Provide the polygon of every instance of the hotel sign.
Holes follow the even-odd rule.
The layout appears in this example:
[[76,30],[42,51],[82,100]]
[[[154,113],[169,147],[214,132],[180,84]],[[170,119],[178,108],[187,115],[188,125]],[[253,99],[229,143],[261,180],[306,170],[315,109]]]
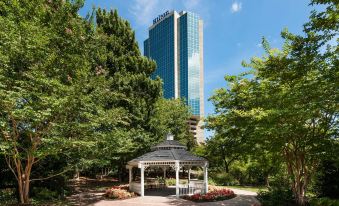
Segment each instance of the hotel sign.
[[165,17],[169,14],[169,11],[168,11],[164,12],[164,13],[160,15],[156,18],[153,20],[153,24],[157,23],[159,21]]

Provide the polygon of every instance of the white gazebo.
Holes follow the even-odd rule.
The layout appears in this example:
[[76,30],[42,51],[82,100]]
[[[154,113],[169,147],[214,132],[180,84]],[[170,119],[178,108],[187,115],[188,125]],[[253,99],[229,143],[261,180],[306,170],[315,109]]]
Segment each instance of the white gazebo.
[[[128,163],[126,167],[129,169],[129,189],[134,192],[144,196],[145,186],[145,177],[144,173],[147,168],[154,167],[161,167],[164,172],[164,179],[166,176],[166,168],[172,168],[175,170],[176,178],[176,197],[178,197],[183,193],[179,191],[188,191],[188,193],[195,192],[189,189],[192,185],[190,174],[190,170],[192,166],[198,166],[203,168],[204,174],[204,178],[200,192],[205,193],[208,191],[208,161],[201,157],[196,156],[188,152],[185,147],[177,141],[173,140],[173,135],[167,135],[167,139],[161,143],[156,146],[152,148],[152,151],[130,161]],[[179,181],[179,170],[184,167],[188,169],[188,186],[180,186]],[[132,170],[135,167],[140,168],[140,182],[133,181]]]

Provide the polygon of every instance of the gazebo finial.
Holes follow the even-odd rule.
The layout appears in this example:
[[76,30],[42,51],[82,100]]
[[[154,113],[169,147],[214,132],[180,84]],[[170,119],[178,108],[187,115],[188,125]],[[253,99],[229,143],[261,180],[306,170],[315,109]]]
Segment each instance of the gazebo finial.
[[174,140],[174,138],[173,134],[172,134],[169,132],[166,137],[167,140]]

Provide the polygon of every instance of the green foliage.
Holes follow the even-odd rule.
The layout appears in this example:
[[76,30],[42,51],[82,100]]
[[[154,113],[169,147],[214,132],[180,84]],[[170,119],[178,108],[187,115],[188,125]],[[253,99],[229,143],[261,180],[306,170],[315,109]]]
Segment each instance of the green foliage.
[[176,184],[176,179],[174,178],[168,178],[165,180],[165,184],[168,186],[175,186]]
[[[33,186],[45,187],[50,189],[49,185],[57,185],[53,181],[61,183],[76,173],[96,168],[111,167],[122,179],[124,175],[126,162],[144,152],[163,137],[164,128],[169,129],[185,144],[192,145],[187,130],[186,120],[189,113],[187,107],[178,100],[169,101],[161,99],[161,79],[151,80],[150,75],[155,69],[155,63],[141,56],[133,31],[127,21],[119,17],[116,11],[109,11],[98,9],[87,20],[79,17],[78,12],[83,3],[82,1],[63,1],[26,0],[22,1],[0,1],[0,143],[1,163],[5,160],[10,171],[14,174],[18,184],[21,202],[29,202],[27,184],[34,182]],[[41,184],[37,181],[64,174],[63,179],[54,178]],[[162,119],[167,116],[172,122]],[[58,186],[63,191],[64,184]],[[96,25],[93,21],[95,13]]]
[[13,188],[7,188],[3,189],[0,189],[0,205],[6,205],[15,204],[15,198],[16,194],[15,193],[15,189]]
[[[208,118],[207,126],[215,130],[216,134],[211,140],[216,139],[216,145],[222,145],[218,149],[225,145],[224,149],[236,150],[256,156],[258,152],[264,156],[273,155],[262,162],[270,162],[275,164],[276,154],[285,162],[285,167],[288,172],[289,181],[297,202],[301,205],[306,203],[305,191],[321,160],[335,155],[334,145],[337,140],[339,124],[338,99],[338,84],[339,54],[337,26],[339,21],[337,1],[313,1],[313,3],[326,3],[327,9],[323,12],[315,12],[311,15],[309,23],[305,24],[305,36],[294,35],[290,33],[286,29],[282,32],[282,36],[285,41],[282,51],[270,47],[266,39],[262,39],[266,54],[262,57],[253,57],[249,63],[244,62],[243,66],[251,68],[249,72],[236,76],[226,76],[225,79],[228,83],[228,88],[220,88],[210,99],[216,107],[216,114]],[[229,161],[225,157],[229,158],[233,155],[217,155],[220,160]],[[237,179],[241,180],[243,172],[239,169]],[[268,167],[264,173],[271,169]]]
[[48,2],[39,0],[29,1],[1,1],[0,24],[0,80],[0,130],[1,134],[0,151],[5,157],[7,164],[17,179],[21,203],[28,202],[29,184],[35,177],[31,177],[32,166],[48,156],[63,153],[67,153],[73,148],[85,148],[93,145],[92,132],[96,114],[101,112],[102,106],[92,107],[98,103],[96,98],[91,98],[96,95],[90,92],[95,83],[99,80],[90,70],[91,61],[89,56],[91,37],[91,31],[84,19],[79,18],[77,11],[81,5],[80,1],[69,2],[63,1],[54,1]]
[[223,172],[218,172],[216,173],[210,173],[209,175],[209,179],[212,179],[215,183],[215,185],[224,186],[235,185],[239,185],[239,181],[229,173]]
[[264,206],[292,206],[296,205],[295,203],[295,199],[293,198],[293,194],[291,190],[286,190],[276,189],[278,190],[260,191],[258,194],[257,198],[261,203]]
[[182,100],[178,99],[173,99],[169,100],[163,99],[159,99],[155,105],[152,117],[150,121],[150,124],[152,128],[152,132],[162,141],[165,136],[169,133],[173,134],[176,140],[178,140],[185,145],[187,145],[190,150],[195,144],[193,135],[189,131],[189,127],[187,121],[191,115],[189,107]]
[[318,172],[317,173],[314,188],[313,188],[317,195],[321,197],[327,197],[337,199],[339,199],[339,162],[333,161],[334,160],[330,161],[327,160],[322,162]]
[[213,180],[215,179],[209,178],[208,179],[208,185],[216,186],[218,184]]
[[311,206],[339,206],[339,200],[327,198],[328,197],[323,197],[325,198],[317,198],[311,199],[309,203],[310,205]]
[[33,196],[35,200],[40,200],[38,201],[45,200],[53,200],[58,198],[59,196],[57,192],[56,191],[52,191],[46,188],[42,187],[34,187],[32,192],[32,196]]

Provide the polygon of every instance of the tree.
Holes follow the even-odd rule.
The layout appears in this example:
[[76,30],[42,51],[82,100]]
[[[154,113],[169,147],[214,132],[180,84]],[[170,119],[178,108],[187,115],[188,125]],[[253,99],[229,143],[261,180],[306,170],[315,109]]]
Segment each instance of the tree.
[[[79,8],[83,5],[82,1],[66,1],[25,0],[21,1],[0,1],[0,145],[1,157],[4,156],[8,167],[16,178],[21,203],[29,203],[30,182],[54,177],[70,170],[77,171],[88,169],[94,166],[105,167],[115,167],[122,178],[125,171],[125,163],[146,150],[155,143],[154,139],[159,134],[153,124],[154,116],[161,117],[158,103],[162,93],[160,79],[153,80],[149,77],[155,69],[155,63],[141,55],[132,29],[127,21],[120,18],[116,11],[96,10],[85,19],[78,16]],[[52,166],[56,158],[63,167],[58,171],[36,171],[32,173],[34,169],[40,170],[43,165]],[[181,118],[188,114],[187,107],[184,107],[175,100],[173,104],[169,104],[173,110],[181,112]],[[175,119],[178,123],[169,125],[183,139],[182,119]]]
[[108,87],[107,92],[107,96],[113,96],[113,98],[105,98],[102,102],[105,106],[105,110],[108,112],[119,108],[125,112],[123,122],[113,127],[109,124],[102,124],[98,131],[101,138],[98,139],[96,153],[92,155],[95,160],[95,164],[101,162],[100,166],[115,166],[118,171],[121,180],[125,173],[125,165],[127,161],[144,152],[146,148],[150,147],[153,142],[154,134],[151,133],[150,120],[156,103],[162,94],[160,79],[152,80],[150,77],[156,66],[154,62],[141,55],[136,41],[134,32],[130,26],[129,22],[119,17],[117,11],[107,11],[99,8],[95,11],[96,23],[96,40],[93,45],[92,53],[93,65],[93,69],[100,73],[104,73]]
[[[317,170],[320,160],[334,154],[332,149],[338,135],[338,77],[338,42],[331,45],[327,43],[333,38],[337,38],[338,16],[338,5],[333,1],[313,1],[313,3],[327,3],[326,12],[312,13],[310,23],[305,25],[305,36],[294,35],[285,30],[281,33],[285,41],[282,51],[271,48],[265,38],[262,43],[267,54],[261,58],[255,57],[251,59],[250,63],[242,63],[246,67],[252,68],[249,73],[237,76],[228,76],[224,79],[229,82],[229,89],[219,89],[212,98],[217,102],[216,106],[219,112],[217,119],[236,119],[231,127],[238,129],[244,135],[248,135],[250,142],[271,153],[279,153],[285,162],[291,183],[291,188],[294,194],[296,201],[299,205],[306,205],[306,190],[312,176]],[[224,129],[229,129],[230,125],[226,124]]]
[[219,95],[212,96],[210,99],[215,106],[215,115],[211,115],[207,118],[206,123],[207,128],[215,131],[214,136],[206,142],[206,149],[207,155],[212,162],[212,164],[219,165],[221,161],[225,172],[229,174],[229,169],[232,164],[237,160],[246,159],[250,153],[254,151],[255,148],[253,143],[249,137],[247,132],[251,132],[253,125],[248,125],[244,128],[238,127],[235,125],[239,124],[239,119],[236,117],[231,115],[227,116],[223,115],[223,111],[220,104],[222,101]]
[[178,140],[184,144],[190,149],[195,145],[193,134],[189,132],[189,126],[187,123],[188,119],[192,116],[189,108],[182,99],[170,99],[170,100],[161,98],[156,104],[155,107],[154,112],[150,121],[152,128],[152,134],[153,132],[157,138],[158,136],[158,140],[162,141],[165,136],[169,133],[173,134],[176,140]]
[[79,151],[88,151],[95,143],[94,135],[99,122],[103,120],[115,123],[121,120],[118,111],[103,113],[103,104],[100,104],[106,84],[102,82],[106,79],[96,73],[91,71],[90,50],[93,37],[93,31],[91,25],[77,14],[78,10],[82,5],[82,1],[48,1],[38,0],[32,1],[25,0],[21,1],[1,1],[0,6],[0,138],[0,151],[4,156],[8,167],[12,172],[17,180],[20,203],[29,203],[30,182],[51,177],[58,174],[53,173],[48,177],[35,177],[31,175],[36,164],[48,156],[61,153],[68,154],[75,148]]

